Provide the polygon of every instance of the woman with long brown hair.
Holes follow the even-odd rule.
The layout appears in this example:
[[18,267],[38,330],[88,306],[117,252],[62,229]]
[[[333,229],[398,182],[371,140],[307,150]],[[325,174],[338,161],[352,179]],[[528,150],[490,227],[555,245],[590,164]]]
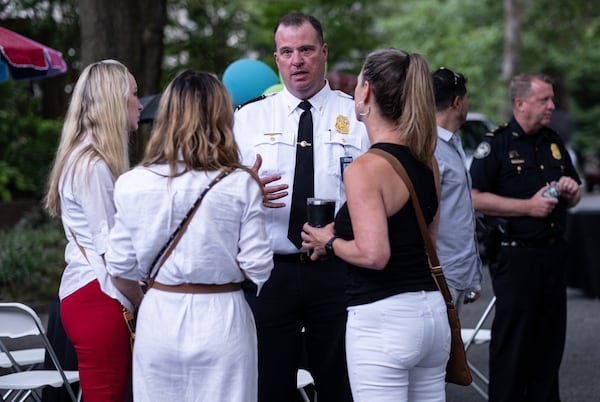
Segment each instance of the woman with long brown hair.
[[[268,278],[273,265],[269,239],[265,230],[262,203],[262,188],[253,172],[240,165],[238,149],[233,136],[233,109],[231,100],[224,86],[213,74],[188,70],[181,73],[169,84],[161,98],[157,118],[141,165],[120,177],[115,187],[116,223],[110,237],[107,266],[116,283],[126,292],[130,284],[155,276],[153,283],[143,298],[138,316],[133,364],[133,392],[135,401],[213,401],[250,402],[256,400],[258,375],[256,329],[252,314],[239,285],[247,278],[261,287]],[[182,235],[162,265],[153,262],[200,195],[212,183],[211,190],[206,193]]]

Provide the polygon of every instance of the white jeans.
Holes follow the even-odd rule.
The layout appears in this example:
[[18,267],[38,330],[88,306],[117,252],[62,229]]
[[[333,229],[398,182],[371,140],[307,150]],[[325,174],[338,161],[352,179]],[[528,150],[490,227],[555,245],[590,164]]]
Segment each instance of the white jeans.
[[428,292],[424,291],[398,294],[369,304],[349,307],[346,336],[346,350],[349,376],[354,402],[392,402],[407,401],[422,402],[445,401],[445,368],[449,355],[451,338],[446,309],[441,293],[436,291]]

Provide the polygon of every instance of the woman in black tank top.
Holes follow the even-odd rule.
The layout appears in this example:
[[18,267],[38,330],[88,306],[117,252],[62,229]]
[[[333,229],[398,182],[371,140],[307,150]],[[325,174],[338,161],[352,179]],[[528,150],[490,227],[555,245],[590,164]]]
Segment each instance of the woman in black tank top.
[[[310,258],[340,258],[347,262],[348,274],[347,290],[348,314],[346,339],[348,372],[355,402],[383,400],[418,401],[445,401],[445,370],[450,348],[450,334],[444,301],[431,276],[420,231],[406,186],[390,164],[380,156],[367,152],[345,168],[344,179],[347,201],[338,212],[334,223],[319,229],[304,224],[303,247],[314,250]],[[365,124],[373,147],[389,152],[402,163],[413,183],[433,239],[437,228],[439,177],[433,155],[436,140],[435,103],[428,66],[423,57],[393,49],[383,49],[371,53],[364,63],[355,91],[355,106],[357,118]]]

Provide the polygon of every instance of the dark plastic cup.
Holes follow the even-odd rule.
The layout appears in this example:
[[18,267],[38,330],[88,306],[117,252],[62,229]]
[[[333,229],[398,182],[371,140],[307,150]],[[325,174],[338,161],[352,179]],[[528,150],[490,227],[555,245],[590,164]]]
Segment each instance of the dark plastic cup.
[[309,225],[315,227],[322,227],[334,221],[334,217],[336,201],[331,199],[311,198],[307,198],[307,217]]

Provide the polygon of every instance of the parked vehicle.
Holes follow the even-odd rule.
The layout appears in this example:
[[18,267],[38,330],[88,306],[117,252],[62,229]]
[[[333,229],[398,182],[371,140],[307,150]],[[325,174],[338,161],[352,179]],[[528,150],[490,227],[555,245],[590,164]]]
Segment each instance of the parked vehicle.
[[469,112],[467,115],[467,120],[461,127],[458,132],[461,138],[462,143],[467,159],[467,165],[470,166],[473,154],[475,150],[484,137],[487,132],[489,132],[497,126],[486,115],[475,112]]

